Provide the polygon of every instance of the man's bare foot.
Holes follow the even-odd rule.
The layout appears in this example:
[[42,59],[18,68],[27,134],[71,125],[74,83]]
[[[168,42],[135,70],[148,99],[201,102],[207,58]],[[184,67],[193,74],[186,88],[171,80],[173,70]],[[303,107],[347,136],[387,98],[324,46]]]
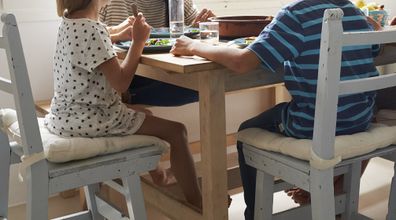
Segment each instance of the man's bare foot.
[[[302,205],[305,205],[310,203],[310,193],[302,189],[296,187],[289,189],[285,190],[285,191],[289,197],[290,196],[293,199],[295,203]],[[335,177],[334,186],[334,194],[337,195],[343,193],[343,177],[337,176],[339,177]]]
[[177,183],[177,181],[173,173],[170,169],[166,169],[160,168],[158,166],[158,168],[154,170],[149,172],[152,179],[155,184],[159,186],[168,186],[173,185]]
[[[310,203],[310,196],[309,192],[307,192],[299,188],[295,187],[290,189],[285,190],[285,193],[289,196],[297,203],[301,205],[305,204]],[[337,195],[344,193],[343,188],[344,177],[343,175],[339,175],[339,176],[334,177],[334,194]],[[366,168],[368,164],[369,160],[364,160],[363,162],[362,160],[361,175],[362,175]],[[395,18],[395,23],[396,21],[396,16]]]
[[310,193],[302,189],[298,188],[291,193],[291,195],[287,194],[294,200],[294,202],[299,204],[301,205],[305,205],[310,203]]
[[300,204],[300,205],[304,205],[310,203],[310,193],[306,191],[296,187],[293,188],[284,190],[286,191],[284,192],[295,201],[293,202]]

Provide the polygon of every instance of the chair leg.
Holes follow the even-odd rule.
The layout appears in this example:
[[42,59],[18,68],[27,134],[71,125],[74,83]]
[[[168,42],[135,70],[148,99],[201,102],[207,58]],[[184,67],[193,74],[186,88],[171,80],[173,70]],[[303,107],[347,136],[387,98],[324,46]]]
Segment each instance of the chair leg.
[[87,207],[91,214],[92,218],[92,220],[104,220],[105,218],[99,213],[96,201],[96,194],[100,191],[100,187],[98,183],[94,184],[92,184],[84,187],[85,197],[86,197]]
[[257,170],[256,179],[255,205],[254,218],[256,220],[264,220],[262,219],[270,220],[272,219],[273,205],[273,197],[274,181],[274,177],[260,170]]
[[125,197],[128,209],[128,212],[131,220],[132,218],[133,215],[135,220],[147,220],[147,216],[145,207],[143,194],[142,191],[140,179],[139,175],[132,175],[132,176],[124,178],[123,179],[123,183],[125,190]]
[[335,220],[335,210],[333,176],[333,169],[322,170],[318,170],[311,167],[310,182],[311,204],[312,220]]
[[0,132],[0,219],[3,218],[7,218],[8,214],[8,204],[9,188],[10,156],[10,148],[7,136],[2,132]]
[[388,213],[386,219],[388,220],[392,220],[396,219],[396,162],[394,162],[394,175],[392,179],[391,186],[390,194],[389,196],[388,209]]
[[361,163],[360,161],[354,163],[349,165],[349,167],[348,171],[344,176],[343,190],[346,194],[346,203],[345,212],[341,214],[341,219],[343,220],[347,220],[356,219],[358,214],[359,196],[360,185]]
[[27,175],[26,179],[28,188],[27,209],[27,219],[29,220],[48,219],[48,197],[49,193],[48,191],[49,187],[48,172],[47,162],[44,160],[32,165],[31,168],[27,170]]

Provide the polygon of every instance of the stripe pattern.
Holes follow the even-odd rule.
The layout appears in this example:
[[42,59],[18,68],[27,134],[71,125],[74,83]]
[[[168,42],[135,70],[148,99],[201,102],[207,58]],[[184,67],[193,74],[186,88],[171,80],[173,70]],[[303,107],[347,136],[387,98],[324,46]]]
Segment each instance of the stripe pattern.
[[[100,20],[106,24],[110,26],[118,25],[125,20],[128,16],[132,16],[133,14],[131,7],[132,4],[136,4],[138,8],[139,12],[143,13],[146,19],[147,23],[156,28],[161,27],[168,27],[167,20],[168,20],[167,9],[168,5],[167,0],[149,0],[151,1],[143,0],[112,0],[109,5],[106,6],[100,10]],[[185,12],[184,10],[185,24],[190,25],[197,15],[197,10],[193,4],[192,0],[184,0]]]
[[[320,39],[324,10],[330,8],[341,8],[344,12],[343,25],[344,31],[363,31],[372,30],[361,11],[354,6],[350,1],[344,0],[299,0],[283,8],[272,22],[264,29],[255,42],[247,47],[258,56],[264,66],[272,70],[274,70],[283,64],[285,71],[284,82],[293,100],[283,109],[283,125],[286,135],[298,138],[312,138],[316,93],[319,57]],[[366,130],[373,115],[375,92],[367,92],[358,94],[339,96],[336,135],[349,134]],[[379,45],[366,45],[364,46],[349,46],[343,48],[341,68],[341,80],[365,78],[379,75],[373,63],[373,58],[379,51]]]

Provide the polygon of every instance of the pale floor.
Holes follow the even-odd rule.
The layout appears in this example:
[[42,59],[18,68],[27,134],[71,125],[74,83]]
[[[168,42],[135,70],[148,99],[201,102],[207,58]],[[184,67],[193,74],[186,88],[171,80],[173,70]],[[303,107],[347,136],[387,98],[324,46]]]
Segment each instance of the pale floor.
[[[370,163],[365,173],[362,178],[359,210],[363,214],[375,220],[380,220],[385,219],[387,211],[387,202],[389,191],[389,185],[393,172],[393,164],[382,159],[373,159]],[[79,198],[78,196],[68,199],[64,199],[56,197],[50,199],[50,218],[64,215],[79,209]],[[229,209],[229,220],[239,220],[243,219],[243,213],[244,207],[243,196],[241,193],[232,196],[233,200],[230,208]],[[277,212],[284,210],[295,205],[284,193],[276,193],[274,200],[274,211]],[[9,209],[9,220],[22,220],[25,216],[25,206],[17,206]],[[148,207],[149,220],[168,220],[152,209],[152,208]]]

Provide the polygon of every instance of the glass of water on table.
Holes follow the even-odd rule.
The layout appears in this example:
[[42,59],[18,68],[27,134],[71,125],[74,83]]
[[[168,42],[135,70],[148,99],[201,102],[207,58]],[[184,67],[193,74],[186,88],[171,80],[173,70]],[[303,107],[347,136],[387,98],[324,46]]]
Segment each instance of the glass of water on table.
[[179,38],[184,32],[184,0],[169,0],[169,22],[170,30],[169,28],[170,34],[171,42],[174,43],[176,38]]
[[207,43],[213,45],[218,45],[219,43],[219,23],[217,22],[200,22],[199,24],[200,36],[201,42]]

